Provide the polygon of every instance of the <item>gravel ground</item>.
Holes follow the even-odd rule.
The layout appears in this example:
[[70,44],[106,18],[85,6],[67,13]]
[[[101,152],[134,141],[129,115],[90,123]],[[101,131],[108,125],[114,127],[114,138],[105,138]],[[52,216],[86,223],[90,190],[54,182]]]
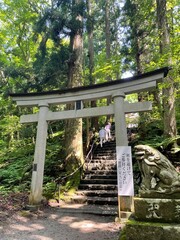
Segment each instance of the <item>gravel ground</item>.
[[21,211],[11,216],[8,220],[4,221],[0,220],[0,240],[110,240],[118,240],[120,232],[122,226],[118,223],[115,223],[114,217],[106,216],[99,216],[91,214],[78,213],[61,211],[60,209],[52,208],[48,208],[41,211],[34,213],[27,211]]

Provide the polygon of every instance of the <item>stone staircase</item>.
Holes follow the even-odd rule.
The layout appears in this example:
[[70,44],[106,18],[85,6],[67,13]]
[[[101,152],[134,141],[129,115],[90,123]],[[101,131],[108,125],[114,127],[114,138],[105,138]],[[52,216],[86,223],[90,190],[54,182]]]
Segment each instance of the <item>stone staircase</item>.
[[94,151],[92,160],[87,160],[86,164],[86,169],[83,177],[80,183],[79,188],[75,195],[71,197],[73,198],[70,200],[74,203],[82,203],[98,205],[105,205],[111,207],[118,207],[117,188],[117,182],[116,159],[116,145],[115,141],[105,142],[102,148],[98,145]]

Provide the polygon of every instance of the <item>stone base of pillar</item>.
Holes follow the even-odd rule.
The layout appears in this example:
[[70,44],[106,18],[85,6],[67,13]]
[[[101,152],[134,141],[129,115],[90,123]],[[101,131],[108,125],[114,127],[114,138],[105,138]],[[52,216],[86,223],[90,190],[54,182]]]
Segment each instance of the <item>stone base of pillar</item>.
[[29,205],[32,205],[36,206],[37,204],[37,206],[42,204],[43,198],[41,194],[36,194],[31,192],[29,196]]
[[27,210],[31,212],[35,212],[40,209],[43,205],[42,204],[40,205],[27,205],[25,206],[25,210]]
[[135,214],[134,213],[135,220],[142,221],[154,222],[167,223],[180,223],[180,199],[164,199],[144,198],[134,198],[134,202]]
[[132,212],[122,211],[120,213],[120,221],[123,220],[127,221],[131,216],[132,214]]
[[[126,224],[126,240],[171,240],[169,239],[175,240],[179,240],[180,238],[180,199],[164,199],[142,198],[134,198],[134,208],[135,212],[131,215],[130,220]],[[124,238],[120,238],[120,240],[122,239]]]
[[146,222],[130,221],[130,222],[126,224],[126,240],[172,240],[179,240],[180,234],[180,228],[179,224],[172,224],[161,223],[163,224],[158,223]]
[[120,205],[120,211],[122,211],[133,212],[134,210],[133,197],[127,196],[119,196],[120,200],[119,199]]

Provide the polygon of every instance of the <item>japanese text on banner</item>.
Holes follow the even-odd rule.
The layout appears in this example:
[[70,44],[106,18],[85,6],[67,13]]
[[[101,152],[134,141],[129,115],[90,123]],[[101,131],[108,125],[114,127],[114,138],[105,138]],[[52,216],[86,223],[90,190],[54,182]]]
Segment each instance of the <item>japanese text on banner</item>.
[[127,146],[117,146],[116,150],[117,152],[117,168],[118,186],[118,195],[123,196],[134,196],[134,190],[133,175],[132,164],[132,160],[131,147]]

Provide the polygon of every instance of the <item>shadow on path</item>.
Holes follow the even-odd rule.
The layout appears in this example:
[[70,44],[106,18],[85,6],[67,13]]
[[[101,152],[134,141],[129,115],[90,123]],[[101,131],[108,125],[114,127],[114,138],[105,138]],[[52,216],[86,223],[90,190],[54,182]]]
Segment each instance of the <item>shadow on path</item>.
[[78,212],[71,210],[72,211],[67,211],[56,208],[48,208],[42,211],[38,211],[36,214],[25,211],[21,211],[20,213],[15,215],[10,219],[6,225],[4,224],[0,225],[0,240],[110,240],[117,240],[122,226],[118,223],[115,223],[115,218],[111,216],[106,216],[83,213]]

